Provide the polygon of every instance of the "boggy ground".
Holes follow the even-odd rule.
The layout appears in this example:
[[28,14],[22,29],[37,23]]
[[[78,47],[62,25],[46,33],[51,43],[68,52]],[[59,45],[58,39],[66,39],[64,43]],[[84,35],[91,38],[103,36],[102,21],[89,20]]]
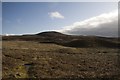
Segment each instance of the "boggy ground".
[[69,77],[74,78],[119,78],[120,68],[119,70],[118,55],[118,49],[116,48],[84,48],[66,47],[64,46],[51,43],[42,43],[31,41],[3,41],[2,53],[2,65],[3,63],[2,70],[3,75],[2,73],[3,78],[71,78]]

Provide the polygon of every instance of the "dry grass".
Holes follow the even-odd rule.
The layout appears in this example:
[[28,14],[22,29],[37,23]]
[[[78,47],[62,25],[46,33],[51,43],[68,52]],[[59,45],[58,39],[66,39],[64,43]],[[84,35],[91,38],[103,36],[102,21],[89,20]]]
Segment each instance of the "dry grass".
[[15,77],[18,78],[53,78],[70,77],[89,78],[106,78],[119,77],[119,74],[120,70],[118,67],[118,49],[104,48],[78,48],[66,47],[50,43],[48,44],[35,42],[29,41],[3,41],[3,56],[2,54],[3,60],[3,78]]

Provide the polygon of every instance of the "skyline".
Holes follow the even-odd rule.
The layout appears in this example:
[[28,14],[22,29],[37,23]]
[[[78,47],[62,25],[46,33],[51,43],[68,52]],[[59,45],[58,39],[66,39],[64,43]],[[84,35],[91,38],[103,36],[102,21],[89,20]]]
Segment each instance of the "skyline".
[[[2,16],[3,26],[3,30],[2,28],[3,33],[1,34],[32,34],[41,32],[46,31],[53,30],[58,31],[69,34],[86,35],[91,34],[92,35],[94,34],[99,36],[107,36],[113,35],[111,36],[115,36],[119,33],[116,32],[118,25],[115,25],[117,20],[115,19],[117,16],[117,3],[115,2],[75,2],[74,3],[68,2],[30,2],[13,2],[15,3],[9,2],[4,2],[2,6],[2,10],[3,18]],[[107,30],[107,34],[104,30],[105,28],[109,29],[109,27],[106,27],[102,29],[99,29],[102,31],[103,29],[102,35],[100,31],[99,34],[97,32],[94,27],[93,29],[92,30],[91,27],[93,27],[90,23],[91,22],[97,23],[97,25],[93,25],[96,27],[98,27],[97,29],[101,26],[98,25],[103,25],[105,23],[106,26],[107,22],[107,21],[105,20],[109,20],[110,19],[114,19],[110,24],[114,24],[114,30],[111,26],[112,31],[108,30],[110,31]],[[103,14],[109,15],[108,17],[109,18],[104,18],[105,16],[99,17],[99,16]],[[84,27],[83,28],[83,24],[80,23],[84,23],[84,21],[86,26]],[[102,20],[102,23],[98,23],[101,21],[98,20]],[[111,32],[113,32],[109,35],[109,31]],[[88,29],[92,31],[92,33],[89,31],[88,30]],[[103,34],[106,33],[107,35]],[[115,14],[115,15],[113,14],[114,12]],[[114,17],[109,17],[112,16]],[[96,18],[98,19],[95,19]],[[86,33],[87,31],[87,34]]]

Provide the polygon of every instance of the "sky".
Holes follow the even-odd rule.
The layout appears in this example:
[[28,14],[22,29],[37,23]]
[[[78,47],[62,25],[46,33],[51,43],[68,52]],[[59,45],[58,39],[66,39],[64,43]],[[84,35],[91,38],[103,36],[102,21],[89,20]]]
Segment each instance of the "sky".
[[0,1],[0,34],[2,34],[2,3]]
[[4,2],[119,2],[119,0],[1,0]]
[[117,17],[118,17],[117,14],[118,3],[116,2],[3,2],[2,5],[2,34],[25,34],[33,34],[45,31],[58,31],[66,34],[81,35],[88,35],[105,36],[109,36],[116,37],[118,33]]

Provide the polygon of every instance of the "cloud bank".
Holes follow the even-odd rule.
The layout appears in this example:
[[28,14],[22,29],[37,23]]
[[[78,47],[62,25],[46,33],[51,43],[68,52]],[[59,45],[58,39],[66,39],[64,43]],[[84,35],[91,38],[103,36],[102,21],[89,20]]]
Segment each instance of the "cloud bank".
[[58,31],[69,34],[82,35],[93,35],[97,36],[112,37],[117,37],[118,35],[118,12],[116,9],[115,11],[108,13],[101,14],[101,15],[90,18],[83,21],[77,22],[75,22],[71,25],[63,27],[63,29]]
[[64,16],[58,12],[56,11],[57,12],[52,12],[48,13],[51,18],[54,19],[55,18],[64,19]]
[[13,36],[17,34],[15,34],[5,34],[2,36]]

